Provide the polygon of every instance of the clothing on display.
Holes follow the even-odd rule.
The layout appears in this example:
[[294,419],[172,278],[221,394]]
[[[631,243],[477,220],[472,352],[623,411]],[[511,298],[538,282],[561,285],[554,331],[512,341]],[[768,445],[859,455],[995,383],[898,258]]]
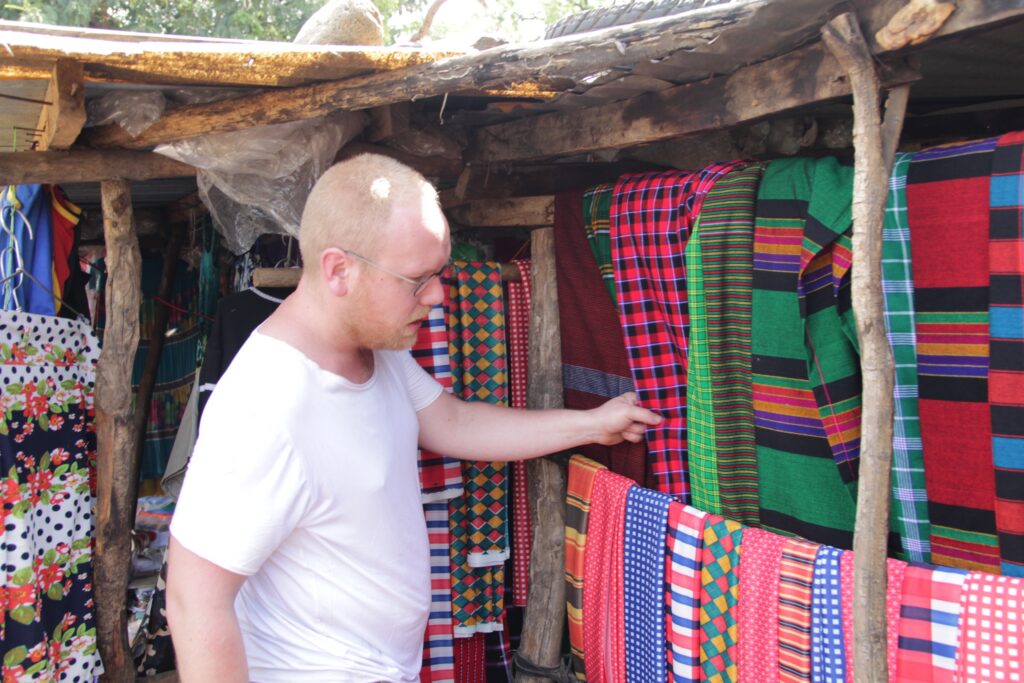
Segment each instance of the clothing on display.
[[[514,408],[527,409],[529,323],[531,299],[531,277],[530,260],[518,259],[512,261],[520,273],[519,281],[510,281],[507,286],[508,302],[508,344],[510,405]],[[512,582],[511,603],[520,606],[526,606],[529,590],[529,573],[533,535],[528,494],[527,462],[518,461],[511,464],[512,474],[511,498],[512,502],[512,531],[511,544]]]

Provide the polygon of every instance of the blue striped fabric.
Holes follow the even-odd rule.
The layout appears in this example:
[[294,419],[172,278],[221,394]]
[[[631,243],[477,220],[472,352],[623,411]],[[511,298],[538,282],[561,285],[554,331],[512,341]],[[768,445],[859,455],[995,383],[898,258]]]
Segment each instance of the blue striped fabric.
[[704,523],[707,513],[674,501],[670,506],[668,515],[667,550],[669,561],[666,573],[669,657],[672,683],[696,683],[701,680],[699,648],[701,559]]
[[563,363],[562,367],[564,388],[568,390],[575,390],[606,397],[613,398],[627,392],[634,391],[634,384],[632,378],[615,375],[603,372],[599,370]]
[[830,546],[821,546],[816,557],[812,590],[811,657],[812,665],[812,680],[816,683],[844,683],[846,679],[846,669],[842,611],[840,561],[843,552]]

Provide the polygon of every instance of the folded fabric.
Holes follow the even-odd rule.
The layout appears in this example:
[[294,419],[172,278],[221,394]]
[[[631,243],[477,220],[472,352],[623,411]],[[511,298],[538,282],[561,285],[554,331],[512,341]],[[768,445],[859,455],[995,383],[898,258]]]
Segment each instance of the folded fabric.
[[707,513],[674,501],[669,505],[667,522],[666,593],[666,630],[669,647],[669,682],[674,683],[696,683],[701,680],[700,663],[700,608],[701,562],[703,547],[703,530]]
[[830,546],[821,546],[815,562],[812,596],[811,650],[812,666],[812,680],[816,683],[846,683],[846,659],[843,628],[843,608],[841,584],[841,561],[842,551]]
[[1021,638],[1021,628],[1024,623],[1024,582],[1016,577],[998,576],[982,572],[969,572],[961,596],[961,635],[957,655],[957,683],[989,683],[993,681],[1024,681],[1024,645]]
[[700,663],[704,679],[712,683],[734,683],[738,680],[737,669],[737,605],[739,590],[740,551],[743,529],[739,524],[715,515],[707,515],[703,535],[704,544],[702,554],[700,614]]
[[737,607],[738,637],[738,670],[743,679],[765,683],[776,683],[779,679],[779,644],[771,636],[779,631],[779,587],[780,565],[786,537],[756,528],[746,528],[743,537],[743,560],[740,572],[742,598]]
[[577,680],[586,680],[584,660],[584,626],[583,595],[588,526],[595,475],[605,466],[579,455],[573,455],[569,462],[566,505],[566,542],[565,547],[566,561],[568,631],[573,670]]
[[[887,634],[887,669],[891,678],[897,669],[900,618],[903,589],[903,580],[907,566],[906,562],[889,558],[887,564],[886,616],[888,625]],[[841,588],[843,611],[843,626],[847,676],[854,681],[854,651],[853,608],[855,599],[854,590],[854,553],[844,552],[841,559]]]
[[[510,405],[515,408],[525,409],[527,405],[529,323],[531,294],[530,261],[523,259],[513,260],[520,273],[520,280],[508,282],[508,333]],[[529,589],[529,571],[532,548],[532,528],[528,495],[527,462],[518,460],[511,465],[512,471],[512,532],[511,545],[512,583],[511,600],[514,605],[526,606]]]
[[786,682],[810,682],[812,669],[811,652],[812,591],[815,561],[819,546],[799,538],[787,538],[784,543],[779,571],[778,642],[779,680]]
[[898,646],[896,670],[893,679],[902,683],[953,683],[956,679],[956,654],[961,626],[961,595],[968,573],[964,570],[929,566],[909,565],[905,571],[898,629]]

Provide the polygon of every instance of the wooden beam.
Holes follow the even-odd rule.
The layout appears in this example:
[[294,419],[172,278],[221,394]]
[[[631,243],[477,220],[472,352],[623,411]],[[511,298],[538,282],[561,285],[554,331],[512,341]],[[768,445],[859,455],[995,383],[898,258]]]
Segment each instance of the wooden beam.
[[359,142],[353,142],[346,145],[338,152],[335,161],[339,161],[365,153],[371,153],[378,154],[392,158],[412,168],[428,178],[451,180],[458,178],[464,168],[462,160],[439,156],[419,156],[389,147]]
[[103,180],[101,186],[108,277],[105,295],[107,321],[96,373],[97,484],[96,527],[94,563],[98,646],[106,672],[103,680],[113,683],[134,683],[135,673],[127,637],[126,593],[131,569],[131,531],[134,525],[133,501],[136,489],[135,438],[132,415],[131,373],[139,338],[139,308],[141,296],[141,256],[133,224],[132,206],[128,183],[123,180]]
[[[548,457],[532,459],[527,464],[529,503],[533,532],[529,592],[519,653],[525,660],[542,667],[555,668],[559,667],[566,606],[565,587],[565,526],[564,517],[566,478],[564,467]],[[528,371],[528,407],[534,410],[563,407],[560,329],[557,294],[553,227],[533,231],[531,238],[531,279],[532,292],[529,330]],[[544,679],[518,674],[516,683],[542,683]]]
[[849,75],[854,103],[853,254],[858,266],[853,270],[852,295],[860,350],[863,391],[858,492],[854,539],[854,565],[853,640],[857,682],[884,683],[889,679],[886,662],[887,634],[886,598],[887,590],[887,545],[891,488],[890,474],[892,457],[894,362],[886,335],[882,281],[883,220],[892,159],[885,156],[894,151],[906,93],[899,93],[886,115],[885,133],[890,139],[884,139],[878,79],[872,55],[853,15],[847,12],[830,21],[822,30],[823,40]]
[[369,110],[370,118],[370,123],[367,129],[367,139],[371,142],[382,142],[408,130],[410,125],[410,103],[403,102],[373,108]]
[[129,180],[143,180],[194,176],[197,170],[189,165],[159,154],[121,150],[100,151],[90,150],[72,150],[68,151],[24,152],[0,153],[0,181],[4,184],[23,184],[36,183],[55,184],[98,181],[114,178]]
[[[744,68],[731,75],[646,94],[625,101],[574,111],[552,113],[481,128],[473,131],[466,157],[471,162],[520,162],[608,149],[618,149],[730,127],[811,104],[849,95],[851,91],[845,72],[821,44],[814,44],[774,59]],[[908,68],[896,65],[883,76],[887,86],[915,80],[918,76]]]
[[[1024,15],[1024,0],[955,0],[955,10],[936,31],[926,38],[930,42],[972,32],[983,31],[1011,21],[1018,20]],[[852,0],[862,24],[872,52],[877,54],[886,49],[880,45],[877,39],[877,33],[890,24],[899,11],[909,4],[906,0]]]
[[554,226],[554,196],[541,196],[504,199],[474,201],[449,209],[448,212],[454,222],[464,227],[523,227]]
[[614,66],[663,57],[673,52],[709,45],[730,28],[740,26],[773,0],[744,0],[667,17],[546,41],[521,45],[504,45],[472,54],[444,59],[434,63],[352,78],[332,83],[322,83],[201,105],[187,106],[171,111],[134,139],[116,124],[95,129],[88,138],[92,146],[142,148],[214,132],[226,132],[254,126],[318,117],[339,110],[357,110],[463,90],[498,85],[524,79],[562,76],[576,79]]
[[81,131],[86,121],[84,74],[82,65],[70,60],[60,60],[53,66],[48,88],[43,99],[50,104],[43,105],[36,129],[42,131],[36,148],[41,151],[53,149],[66,149],[72,145]]
[[666,166],[643,161],[626,160],[616,162],[564,163],[509,167],[487,164],[468,165],[460,176],[453,197],[448,201],[457,200],[456,204],[472,200],[550,195],[569,190],[590,187],[603,183],[615,183],[622,174],[661,170]]

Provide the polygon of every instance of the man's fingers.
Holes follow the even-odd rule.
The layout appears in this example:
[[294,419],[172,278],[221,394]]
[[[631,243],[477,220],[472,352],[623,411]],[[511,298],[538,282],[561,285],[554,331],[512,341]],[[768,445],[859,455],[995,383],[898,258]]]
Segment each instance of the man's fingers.
[[637,406],[633,406],[628,415],[632,421],[641,423],[652,426],[660,424],[662,417],[653,411]]

